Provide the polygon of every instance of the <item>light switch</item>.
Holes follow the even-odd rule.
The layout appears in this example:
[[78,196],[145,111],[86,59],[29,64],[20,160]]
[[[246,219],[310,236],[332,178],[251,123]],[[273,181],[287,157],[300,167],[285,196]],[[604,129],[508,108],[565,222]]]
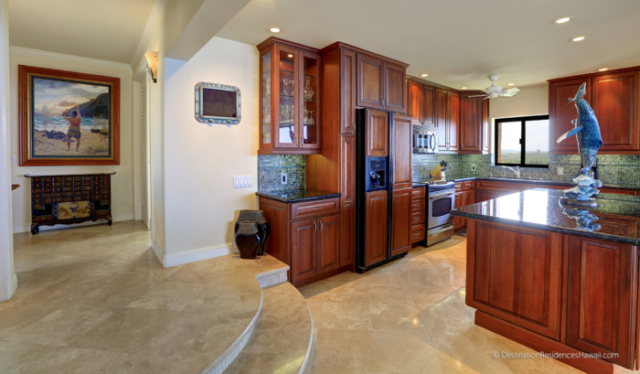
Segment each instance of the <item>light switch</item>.
[[557,168],[557,174],[559,175],[563,175],[564,173],[564,168],[560,166],[558,167]]
[[475,172],[477,169],[476,170],[476,165],[471,165],[471,172]]
[[251,187],[252,185],[252,176],[234,176],[234,188],[238,188]]
[[287,179],[287,174],[285,173],[281,173],[281,183],[282,185],[286,185],[287,183],[288,177]]

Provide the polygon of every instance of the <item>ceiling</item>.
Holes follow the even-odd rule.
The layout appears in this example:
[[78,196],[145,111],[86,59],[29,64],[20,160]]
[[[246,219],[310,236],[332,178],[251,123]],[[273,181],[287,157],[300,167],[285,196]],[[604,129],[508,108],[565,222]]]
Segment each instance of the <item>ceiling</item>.
[[91,58],[130,64],[148,19],[155,0],[9,0],[10,45]]
[[[339,40],[410,64],[408,74],[416,76],[428,72],[428,80],[456,88],[483,89],[489,85],[488,73],[500,74],[499,86],[512,82],[519,86],[544,83],[547,79],[592,72],[602,67],[616,68],[640,65],[640,0],[618,0],[614,2],[598,0],[481,0],[348,0],[253,0],[220,31],[217,36],[255,45],[272,35],[314,47],[321,48]],[[560,26],[553,21],[565,16],[573,17],[571,21]],[[279,27],[283,31],[275,35],[269,32],[270,27]],[[571,38],[582,35],[587,38],[581,42],[571,42]]]

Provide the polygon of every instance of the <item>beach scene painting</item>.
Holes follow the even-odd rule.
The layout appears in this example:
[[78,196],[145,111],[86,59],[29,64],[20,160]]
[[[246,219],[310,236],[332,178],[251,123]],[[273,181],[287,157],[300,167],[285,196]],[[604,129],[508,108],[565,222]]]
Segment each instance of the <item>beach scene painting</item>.
[[[119,97],[119,78],[112,78],[20,66],[21,68],[52,71],[58,74],[40,74],[36,72],[26,73],[21,85],[21,98],[26,100],[24,116],[21,120],[21,137],[26,138],[26,144],[20,143],[27,147],[26,164],[53,161],[55,165],[106,164],[114,164],[119,152],[118,116],[120,108],[113,108]],[[21,151],[21,163],[25,155]],[[75,161],[96,161],[94,162],[73,162]],[[114,79],[118,84],[114,85]]]

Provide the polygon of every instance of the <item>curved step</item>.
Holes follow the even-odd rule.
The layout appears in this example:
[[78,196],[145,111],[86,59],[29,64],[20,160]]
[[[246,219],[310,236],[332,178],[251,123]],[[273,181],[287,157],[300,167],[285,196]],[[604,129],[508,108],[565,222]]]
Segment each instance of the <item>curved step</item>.
[[253,334],[238,357],[223,373],[228,374],[276,373],[283,374],[305,374],[310,372],[315,346],[315,340],[313,334],[313,324],[309,308],[301,294],[289,282],[264,290],[262,314],[257,323]]

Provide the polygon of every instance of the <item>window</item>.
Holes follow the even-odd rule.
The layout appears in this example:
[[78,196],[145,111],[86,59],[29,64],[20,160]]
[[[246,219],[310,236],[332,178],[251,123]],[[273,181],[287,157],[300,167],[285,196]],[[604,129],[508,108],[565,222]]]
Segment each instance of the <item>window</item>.
[[496,165],[531,167],[548,167],[549,163],[549,115],[536,116],[495,119],[495,145]]

